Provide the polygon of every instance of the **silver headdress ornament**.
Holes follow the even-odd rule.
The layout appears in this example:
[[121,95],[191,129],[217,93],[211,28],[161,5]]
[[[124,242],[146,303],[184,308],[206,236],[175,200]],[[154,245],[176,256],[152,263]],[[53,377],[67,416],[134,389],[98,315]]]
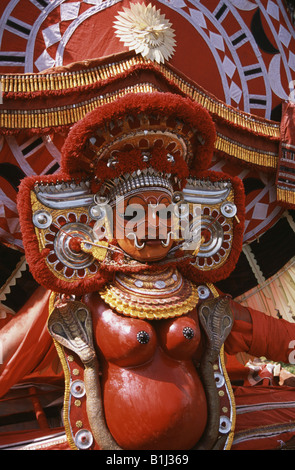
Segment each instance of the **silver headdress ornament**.
[[129,195],[140,190],[156,189],[160,188],[168,193],[172,198],[174,193],[173,184],[178,183],[173,176],[173,179],[170,174],[157,171],[150,167],[146,169],[136,171],[131,174],[127,173],[117,178],[110,180],[105,180],[100,190],[100,195],[106,197],[112,206],[115,202],[116,198],[125,196],[128,192]]

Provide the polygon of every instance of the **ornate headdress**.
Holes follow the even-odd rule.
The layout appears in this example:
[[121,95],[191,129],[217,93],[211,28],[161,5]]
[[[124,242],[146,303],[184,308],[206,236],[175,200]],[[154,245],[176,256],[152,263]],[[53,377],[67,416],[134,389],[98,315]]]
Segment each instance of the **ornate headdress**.
[[108,193],[113,197],[117,193],[121,193],[139,185],[160,185],[167,187],[168,178],[174,189],[178,190],[183,187],[189,174],[189,168],[200,171],[208,168],[212,158],[215,139],[215,128],[209,113],[203,108],[189,99],[170,93],[152,92],[154,93],[129,94],[90,113],[71,130],[63,149],[62,172],[69,177],[75,178],[80,177],[82,172],[85,177],[90,177],[101,194]]
[[96,241],[95,236],[95,227],[101,216],[102,201],[113,201],[118,196],[145,188],[162,188],[172,195],[181,191],[190,208],[198,203],[202,208],[202,232],[203,242],[197,258],[188,258],[183,251],[178,259],[176,252],[163,263],[186,259],[186,274],[196,281],[206,282],[224,279],[233,269],[241,250],[243,230],[243,193],[240,181],[221,173],[215,173],[208,170],[213,154],[215,138],[215,126],[209,113],[197,103],[176,93],[155,91],[149,92],[130,93],[105,104],[89,113],[71,129],[63,147],[60,171],[54,175],[27,178],[22,182],[19,193],[18,204],[26,256],[32,272],[39,283],[59,292],[80,294],[97,288],[104,283],[113,269],[154,269],[156,265],[140,263],[123,257],[115,242]]

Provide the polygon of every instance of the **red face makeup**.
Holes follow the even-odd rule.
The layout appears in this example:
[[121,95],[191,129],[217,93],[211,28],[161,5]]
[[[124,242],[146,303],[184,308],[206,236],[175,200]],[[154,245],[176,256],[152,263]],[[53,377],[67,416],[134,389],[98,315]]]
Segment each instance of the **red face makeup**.
[[116,236],[119,246],[128,254],[135,259],[143,261],[156,261],[164,258],[173,245],[172,234],[172,229],[171,196],[165,191],[158,189],[153,189],[145,190],[141,189],[136,193],[125,197],[123,202],[117,205],[114,211],[114,223]]

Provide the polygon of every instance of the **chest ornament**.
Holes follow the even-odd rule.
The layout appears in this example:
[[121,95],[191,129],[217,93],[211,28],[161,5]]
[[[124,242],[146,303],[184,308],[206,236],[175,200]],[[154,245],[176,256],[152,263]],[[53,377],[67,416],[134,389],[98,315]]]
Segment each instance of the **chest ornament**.
[[184,315],[196,307],[199,299],[197,288],[191,281],[184,279],[176,269],[170,267],[161,272],[154,273],[148,272],[128,274],[122,273],[117,274],[114,282],[110,285],[105,286],[100,292],[100,295],[106,303],[118,313],[135,318],[146,319],[151,320],[172,318]]

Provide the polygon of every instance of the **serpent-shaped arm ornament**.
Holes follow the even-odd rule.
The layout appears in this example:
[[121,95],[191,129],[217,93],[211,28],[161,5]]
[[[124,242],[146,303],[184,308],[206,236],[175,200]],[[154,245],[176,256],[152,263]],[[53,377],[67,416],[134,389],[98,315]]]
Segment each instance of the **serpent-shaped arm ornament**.
[[48,329],[53,338],[59,343],[78,355],[84,366],[84,379],[86,395],[86,406],[88,419],[95,441],[101,450],[121,450],[109,431],[105,419],[102,400],[99,373],[99,366],[95,350],[93,345],[92,324],[91,315],[85,304],[77,301],[68,301],[57,305],[51,314],[48,321]]
[[198,310],[199,314],[200,323],[206,335],[206,345],[204,353],[201,359],[200,372],[207,398],[208,408],[208,419],[205,431],[201,439],[194,448],[196,450],[210,450],[222,448],[227,436],[219,436],[220,413],[219,398],[214,375],[214,365],[218,360],[221,348],[231,330],[233,323],[233,316],[230,308],[229,297],[226,296],[203,301]]

